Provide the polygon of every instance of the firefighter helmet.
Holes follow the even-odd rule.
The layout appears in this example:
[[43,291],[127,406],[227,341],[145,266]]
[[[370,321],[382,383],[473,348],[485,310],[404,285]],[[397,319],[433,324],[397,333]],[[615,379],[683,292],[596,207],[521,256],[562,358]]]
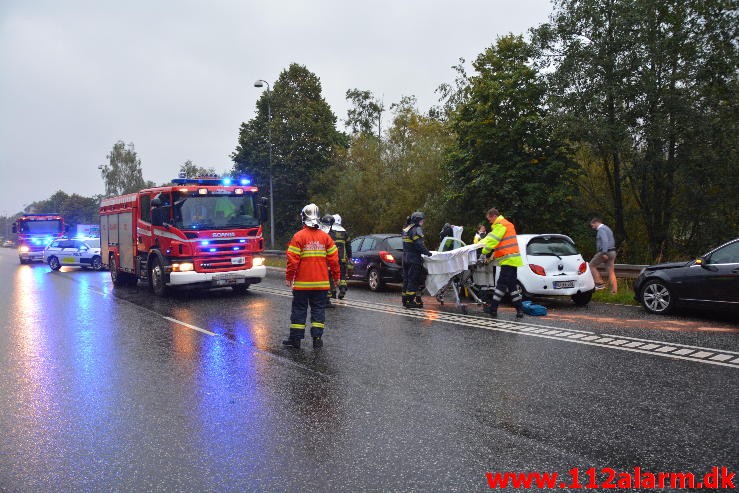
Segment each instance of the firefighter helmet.
[[334,218],[332,215],[326,214],[320,218],[320,229],[323,231],[328,233],[334,223]]
[[342,222],[341,216],[338,214],[334,214],[333,216],[335,221],[334,222],[335,225],[337,226],[341,226]]
[[319,218],[320,212],[318,206],[312,203],[305,206],[301,211],[301,221],[307,226],[315,228],[319,228]]
[[425,217],[424,213],[420,211],[415,211],[417,212],[412,213],[410,217],[410,222],[417,225],[422,221]]

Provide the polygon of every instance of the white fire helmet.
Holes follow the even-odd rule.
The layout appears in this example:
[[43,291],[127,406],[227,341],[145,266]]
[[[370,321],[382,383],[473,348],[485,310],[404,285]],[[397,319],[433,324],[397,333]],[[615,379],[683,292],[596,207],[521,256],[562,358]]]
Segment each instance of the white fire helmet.
[[341,226],[342,220],[340,215],[339,214],[335,214],[333,215],[334,219],[334,225],[339,226]]
[[319,220],[320,214],[318,206],[312,203],[307,205],[302,209],[301,214],[301,221],[307,226],[315,228],[319,228]]

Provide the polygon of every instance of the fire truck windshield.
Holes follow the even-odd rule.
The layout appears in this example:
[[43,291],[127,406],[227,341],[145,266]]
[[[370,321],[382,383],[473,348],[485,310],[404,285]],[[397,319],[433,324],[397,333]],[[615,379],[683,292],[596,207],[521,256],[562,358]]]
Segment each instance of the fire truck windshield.
[[19,225],[19,232],[22,234],[56,234],[62,232],[62,225],[60,220],[22,220]]
[[177,192],[173,192],[173,216],[174,224],[178,229],[187,230],[247,228],[260,226],[255,214],[254,202],[252,194],[236,195],[220,195],[194,196]]

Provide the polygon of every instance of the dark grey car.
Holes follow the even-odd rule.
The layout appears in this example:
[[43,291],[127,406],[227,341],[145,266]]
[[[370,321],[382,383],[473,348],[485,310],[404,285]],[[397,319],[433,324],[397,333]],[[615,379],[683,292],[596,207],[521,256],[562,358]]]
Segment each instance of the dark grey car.
[[634,285],[635,299],[641,303],[648,312],[659,314],[666,314],[672,312],[676,306],[689,304],[698,306],[739,308],[739,237],[693,260],[686,262],[664,263],[647,267],[641,272]]
[[365,281],[368,283],[370,290],[375,291],[382,289],[386,283],[402,283],[402,237],[398,234],[372,234],[355,238],[351,241],[352,253],[351,263],[353,268],[349,279]]

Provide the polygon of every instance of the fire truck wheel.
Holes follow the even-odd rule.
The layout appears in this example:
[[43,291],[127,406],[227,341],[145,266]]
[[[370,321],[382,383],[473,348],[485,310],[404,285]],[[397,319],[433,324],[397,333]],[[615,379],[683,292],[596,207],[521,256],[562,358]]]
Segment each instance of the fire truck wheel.
[[57,257],[55,256],[51,256],[48,260],[48,264],[52,271],[57,271],[59,270],[61,266],[59,261]]
[[111,280],[114,286],[119,287],[123,286],[126,280],[124,275],[118,270],[118,264],[115,255],[111,254],[109,258],[109,265]]
[[247,292],[249,288],[250,284],[248,283],[243,283],[245,284],[240,284],[233,286],[232,285],[232,289],[235,293],[239,294],[243,294]]
[[151,265],[149,278],[152,291],[158,296],[166,296],[167,292],[167,288],[164,277],[164,268],[162,262],[159,258],[155,258]]

